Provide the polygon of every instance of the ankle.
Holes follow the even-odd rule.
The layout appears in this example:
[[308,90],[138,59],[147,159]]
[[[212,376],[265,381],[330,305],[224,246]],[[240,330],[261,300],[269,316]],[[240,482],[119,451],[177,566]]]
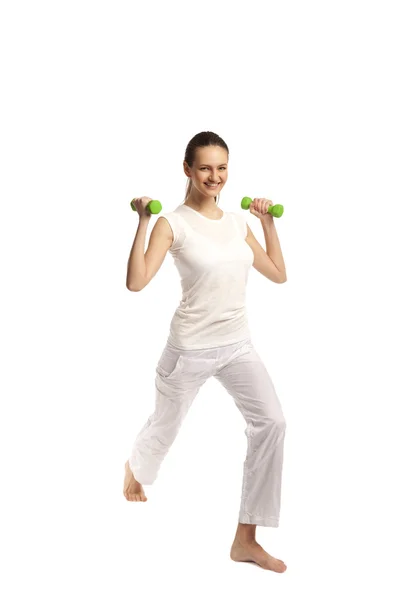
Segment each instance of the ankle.
[[254,542],[255,540],[256,525],[252,524],[248,524],[238,523],[238,525],[235,537],[235,541],[239,541],[241,543],[247,543]]

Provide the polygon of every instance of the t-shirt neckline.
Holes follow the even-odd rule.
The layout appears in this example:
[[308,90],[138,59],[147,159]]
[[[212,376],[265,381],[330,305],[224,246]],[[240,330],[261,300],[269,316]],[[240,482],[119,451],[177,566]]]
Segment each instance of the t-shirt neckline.
[[186,208],[200,216],[202,218],[207,220],[208,221],[216,222],[220,222],[224,220],[226,215],[226,212],[223,212],[223,214],[221,218],[219,219],[212,219],[202,214],[191,207],[185,204],[181,205]]

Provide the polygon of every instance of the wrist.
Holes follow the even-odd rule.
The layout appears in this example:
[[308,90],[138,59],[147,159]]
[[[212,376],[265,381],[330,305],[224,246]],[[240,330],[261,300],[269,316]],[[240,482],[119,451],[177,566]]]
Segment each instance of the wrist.
[[267,229],[275,227],[275,225],[273,217],[269,216],[267,217],[269,218],[260,218],[263,228]]

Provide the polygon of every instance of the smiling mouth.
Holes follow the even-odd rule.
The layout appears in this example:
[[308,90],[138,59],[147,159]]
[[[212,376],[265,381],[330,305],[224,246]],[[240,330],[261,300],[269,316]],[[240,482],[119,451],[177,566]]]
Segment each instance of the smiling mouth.
[[217,183],[219,184],[210,184],[206,183],[204,184],[208,187],[215,188],[219,186],[221,184]]

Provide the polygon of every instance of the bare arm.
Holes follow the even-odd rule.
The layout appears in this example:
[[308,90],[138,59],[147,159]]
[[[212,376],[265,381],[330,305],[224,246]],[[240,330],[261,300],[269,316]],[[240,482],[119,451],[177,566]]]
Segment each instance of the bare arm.
[[146,267],[144,254],[144,250],[147,228],[151,217],[147,216],[142,216],[139,220],[138,228],[134,240],[128,261],[127,270],[126,286],[131,291],[138,291],[144,287],[144,283],[146,279]]
[[[247,236],[245,240],[253,251],[254,255],[253,267],[264,276],[275,283],[282,283],[286,281],[286,271],[283,264],[283,267],[281,271],[272,259],[268,252],[266,252],[255,237],[248,224],[247,225]],[[265,234],[269,247],[273,246],[273,242],[269,243],[268,230]]]
[[279,272],[283,282],[287,281],[286,270],[283,256],[277,232],[273,218],[270,223],[261,220],[263,230],[265,239],[266,246],[266,250],[267,254],[274,264]]
[[167,251],[171,247],[173,240],[173,233],[167,220],[163,217],[159,217],[154,226],[150,235],[147,251],[144,253],[145,238],[148,224],[151,217],[144,216],[140,219],[138,228],[129,259],[126,286],[131,291],[140,291],[149,283],[158,271],[165,258]]

